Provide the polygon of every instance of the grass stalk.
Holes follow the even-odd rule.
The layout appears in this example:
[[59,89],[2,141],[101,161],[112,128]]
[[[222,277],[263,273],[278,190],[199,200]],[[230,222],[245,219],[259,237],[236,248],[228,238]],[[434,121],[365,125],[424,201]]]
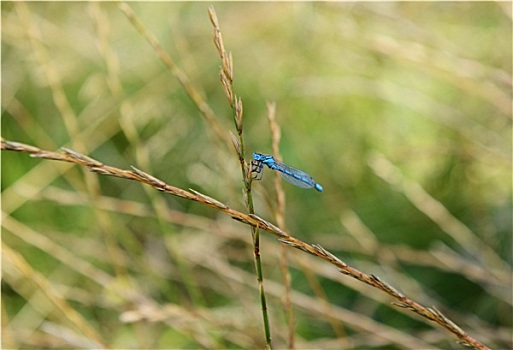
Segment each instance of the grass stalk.
[[[232,111],[234,121],[237,132],[237,135],[230,133],[231,138],[239,160],[243,184],[244,198],[246,209],[250,215],[254,215],[254,207],[251,188],[252,181],[251,172],[251,164],[245,161],[244,154],[243,121],[243,104],[241,98],[235,94],[233,84],[233,60],[232,55],[225,50],[222,38],[220,27],[214,7],[210,6],[208,11],[211,22],[214,28],[214,34],[213,39],[219,54],[222,62],[222,66],[220,70],[220,80]],[[252,226],[251,229],[253,244],[253,254],[259,292],[266,343],[266,348],[272,349],[271,335],[263,275],[260,251],[260,234],[258,226]]]
[[328,251],[318,244],[309,244],[291,235],[286,231],[254,214],[246,214],[231,208],[225,204],[211,197],[191,189],[189,191],[170,185],[163,181],[134,167],[130,170],[125,170],[107,165],[97,160],[69,149],[63,149],[63,153],[59,153],[41,149],[37,147],[17,142],[9,141],[1,138],[0,149],[10,151],[28,153],[32,157],[60,161],[77,164],[86,167],[91,171],[100,175],[111,176],[139,182],[148,185],[161,192],[167,193],[177,197],[197,202],[225,213],[237,221],[263,230],[277,237],[280,242],[321,259],[337,268],[340,273],[351,277],[374,288],[379,289],[395,299],[394,305],[411,311],[430,321],[434,322],[458,338],[459,343],[474,349],[483,350],[489,350],[489,347],[472,337],[435,307],[426,307],[407,296],[374,274],[367,274],[349,265]]
[[[288,331],[287,340],[289,349],[295,349],[295,319],[291,299],[291,276],[288,268],[289,264],[288,259],[288,251],[285,245],[281,245],[280,254],[280,268],[285,291],[282,300],[284,308],[285,317],[288,325]],[[273,155],[278,161],[282,159],[279,149],[279,144],[281,137],[281,130],[276,119],[276,103],[267,102],[268,118],[271,134]],[[275,173],[274,185],[275,189],[276,203],[275,217],[278,227],[285,230],[285,214],[286,198],[281,183],[281,176]]]

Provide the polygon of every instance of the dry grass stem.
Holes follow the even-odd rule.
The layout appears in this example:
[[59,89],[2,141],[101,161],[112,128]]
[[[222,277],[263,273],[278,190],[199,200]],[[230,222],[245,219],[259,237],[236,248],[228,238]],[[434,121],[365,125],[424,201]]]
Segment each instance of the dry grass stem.
[[[292,291],[291,284],[291,278],[289,268],[288,250],[282,245],[280,251],[280,267],[285,291],[282,298],[284,306],[284,311],[288,326],[288,349],[295,349],[295,319],[291,301],[291,295]],[[278,123],[276,119],[276,104],[269,102],[266,104],[268,113],[267,113],[271,135],[273,155],[276,159],[282,159],[279,150],[279,144],[281,136],[281,131]],[[281,176],[275,174],[274,179],[274,183],[276,202],[275,219],[279,228],[285,230],[285,195],[281,183]]]
[[320,258],[337,267],[340,272],[385,292],[396,300],[396,305],[411,310],[425,318],[435,322],[456,336],[463,345],[482,350],[489,348],[470,336],[435,308],[429,308],[423,306],[399,292],[394,288],[374,275],[368,275],[347,264],[319,245],[306,243],[292,236],[287,232],[270,223],[254,214],[245,214],[233,209],[217,200],[196,191],[187,191],[168,184],[132,166],[132,171],[119,169],[108,165],[74,151],[67,149],[62,153],[58,153],[41,149],[36,147],[2,139],[1,144],[1,149],[11,151],[27,153],[34,157],[73,163],[87,167],[91,171],[101,175],[113,176],[139,182],[150,186],[160,191],[182,198],[194,201],[226,213],[236,220],[254,227],[259,228],[276,236],[281,242]]

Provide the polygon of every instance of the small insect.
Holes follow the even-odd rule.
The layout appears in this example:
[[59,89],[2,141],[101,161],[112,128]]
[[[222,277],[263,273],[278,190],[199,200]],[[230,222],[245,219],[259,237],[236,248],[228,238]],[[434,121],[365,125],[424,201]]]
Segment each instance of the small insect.
[[264,164],[270,168],[270,169],[279,171],[282,177],[288,182],[300,188],[315,188],[317,191],[322,192],[323,188],[320,184],[316,183],[312,176],[300,170],[275,160],[273,156],[254,152],[253,155],[252,167],[253,179],[258,180],[262,179],[263,175],[263,166]]

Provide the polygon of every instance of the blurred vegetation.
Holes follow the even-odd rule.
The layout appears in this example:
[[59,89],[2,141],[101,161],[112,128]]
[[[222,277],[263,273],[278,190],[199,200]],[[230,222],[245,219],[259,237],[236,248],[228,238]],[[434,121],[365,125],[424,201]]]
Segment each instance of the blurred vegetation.
[[[512,348],[511,253],[512,239],[511,142],[512,34],[511,3],[417,3],[300,3],[215,3],[226,48],[233,53],[236,93],[243,99],[246,152],[272,153],[265,101],[275,101],[282,133],[281,150],[285,162],[311,173],[324,188],[323,194],[283,184],[287,196],[286,223],[290,233],[309,242],[317,243],[364,272],[375,274],[425,306],[435,305],[472,336],[496,349]],[[13,152],[2,152],[2,340],[4,348],[94,348],[100,345],[115,348],[252,348],[262,347],[264,340],[254,273],[250,229],[205,206],[171,197],[122,179],[99,177],[71,164],[35,159]],[[53,151],[65,146],[126,170],[131,164],[175,186],[196,189],[238,210],[243,210],[240,173],[234,151],[221,141],[155,52],[114,3],[2,3],[2,137]],[[403,349],[402,335],[418,340],[419,347],[460,348],[451,334],[405,310],[392,306],[388,297],[340,274],[330,266],[300,252],[291,251],[292,297],[296,321],[296,347],[305,348]],[[234,128],[231,113],[219,81],[219,62],[205,3],[129,3],[136,15],[186,74],[214,111],[226,134]],[[274,347],[283,348],[288,342],[282,302],[283,286],[278,266],[280,244],[263,233],[262,251]],[[273,172],[266,171],[263,181],[253,184],[257,214],[274,222]]]

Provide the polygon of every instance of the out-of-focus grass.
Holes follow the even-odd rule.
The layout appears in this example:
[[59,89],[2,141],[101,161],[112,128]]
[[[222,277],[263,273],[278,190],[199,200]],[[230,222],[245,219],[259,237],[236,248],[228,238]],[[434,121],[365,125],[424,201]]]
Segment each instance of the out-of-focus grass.
[[[278,120],[282,128],[281,151],[286,162],[312,174],[326,188],[322,194],[285,185],[287,196],[286,224],[293,234],[320,244],[366,272],[378,275],[421,303],[438,307],[470,334],[493,348],[511,348],[511,326],[511,9],[509,3],[243,3],[216,4],[226,47],[233,52],[236,90],[244,102],[245,137],[248,157],[252,151],[271,153],[265,101],[276,100]],[[259,347],[264,342],[252,263],[249,230],[210,209],[144,189],[140,185],[113,178],[100,178],[71,165],[33,159],[21,154],[2,152],[2,237],[4,253],[2,290],[3,348],[81,347],[186,348]],[[120,168],[134,165],[181,188],[195,188],[236,208],[242,208],[240,171],[233,151],[220,141],[157,55],[113,3],[2,3],[2,137],[52,150],[65,146]],[[454,349],[452,335],[388,304],[390,300],[303,254],[294,251],[291,267],[297,348],[402,348],[401,336],[382,336],[387,333],[414,336],[420,345]],[[156,37],[210,104],[226,134],[234,127],[218,76],[219,64],[205,3],[130,3],[139,19]],[[286,326],[283,321],[277,242],[264,237],[262,251],[275,348],[286,345]],[[257,214],[272,219],[272,176],[268,171],[261,182],[254,184]]]

